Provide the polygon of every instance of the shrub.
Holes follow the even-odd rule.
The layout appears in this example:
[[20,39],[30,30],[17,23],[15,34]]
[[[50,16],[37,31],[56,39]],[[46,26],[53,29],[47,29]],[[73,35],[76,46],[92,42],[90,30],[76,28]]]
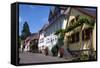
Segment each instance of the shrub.
[[89,56],[89,60],[96,60],[96,52],[91,52],[93,53]]
[[58,46],[56,44],[53,48],[52,46],[51,53],[52,51],[53,56],[57,56],[58,52]]
[[80,56],[80,60],[89,60],[89,55],[85,54],[83,54]]

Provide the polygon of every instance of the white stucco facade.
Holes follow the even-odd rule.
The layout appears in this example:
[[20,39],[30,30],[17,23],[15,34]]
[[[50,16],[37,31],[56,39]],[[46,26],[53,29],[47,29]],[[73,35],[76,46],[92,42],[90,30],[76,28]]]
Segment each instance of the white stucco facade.
[[[38,44],[39,50],[41,50],[43,45],[43,47],[48,47],[48,48],[50,52],[52,48],[55,44],[56,45],[58,38],[56,34],[55,36],[55,32],[61,29],[65,29],[66,28],[68,16],[65,14],[64,15],[64,11],[67,11],[67,7],[66,10],[61,10],[61,14],[57,16],[51,18],[54,18],[49,21],[49,25],[44,29],[42,33],[40,33],[39,43]],[[63,12],[62,13],[62,11],[63,11]],[[54,21],[51,21],[52,20]],[[41,43],[41,41],[42,41],[42,42]]]

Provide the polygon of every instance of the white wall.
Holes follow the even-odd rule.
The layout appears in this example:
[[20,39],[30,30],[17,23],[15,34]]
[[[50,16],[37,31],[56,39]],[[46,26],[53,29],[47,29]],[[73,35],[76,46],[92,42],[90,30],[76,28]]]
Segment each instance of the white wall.
[[[10,53],[11,55],[10,51],[11,47],[10,49],[10,26],[11,28],[10,23],[10,4],[16,1],[31,2],[46,3],[53,3],[64,4],[68,5],[66,4],[70,5],[68,4],[77,5],[85,5],[98,6],[98,52],[100,52],[100,45],[99,47],[100,43],[99,41],[100,39],[100,30],[99,32],[100,26],[99,28],[100,24],[100,18],[99,20],[100,16],[100,7],[99,3],[100,5],[100,0],[1,0],[0,3],[0,68],[16,68],[16,66],[11,65],[10,62]],[[74,67],[81,68],[79,67],[84,68],[88,68],[86,67],[93,68],[99,68],[100,64],[100,53],[98,53],[98,58],[99,58],[98,62],[90,62],[74,63],[70,63],[58,64],[42,65],[37,65],[33,66],[35,65],[29,66],[22,66],[17,68],[60,68],[64,67],[65,68],[65,67],[70,68],[76,68]]]
[[65,29],[67,24],[68,18],[67,16],[66,18],[64,18],[62,26],[62,29]]
[[[42,46],[46,47],[50,47],[49,48],[50,51],[52,47],[57,43],[57,39],[58,39],[56,35],[51,34],[51,35],[45,37],[41,35],[40,36],[39,40],[38,47],[42,47]],[[41,38],[43,38],[43,42],[41,42]],[[50,41],[53,40],[52,42]],[[56,39],[55,40],[55,38],[56,38]]]
[[63,17],[59,17],[59,19],[58,19],[54,22],[53,23],[53,24],[49,26],[46,30],[48,37],[50,34],[54,34],[57,30],[61,29],[65,29],[67,23],[67,19],[66,19]]
[[[64,17],[59,17],[59,19],[57,19],[55,22],[53,22],[53,24],[50,25],[49,27],[46,29],[47,36],[45,38],[43,43],[39,43],[39,45],[38,46],[43,46],[44,45],[44,46],[48,46],[49,47],[49,49],[51,51],[52,47],[57,43],[57,40],[55,40],[55,38],[57,38],[57,36],[55,35],[54,34],[56,31],[60,29],[65,29],[66,23],[67,23],[66,19]],[[50,41],[51,39],[54,39],[54,41],[53,42],[48,42],[48,41]],[[40,39],[41,39],[41,35],[40,35]],[[48,40],[48,39],[50,39]],[[48,42],[48,43],[47,42]]]

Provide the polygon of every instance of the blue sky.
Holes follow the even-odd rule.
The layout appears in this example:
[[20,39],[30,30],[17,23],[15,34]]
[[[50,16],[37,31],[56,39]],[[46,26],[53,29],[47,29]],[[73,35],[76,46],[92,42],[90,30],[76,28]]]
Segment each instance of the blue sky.
[[50,6],[46,6],[34,5],[30,5],[20,4],[19,7],[19,35],[21,35],[21,33],[23,26],[23,25],[26,20],[29,25],[30,31],[32,33],[37,32],[42,28],[44,24],[48,22],[48,18],[50,9],[51,7]]
[[[52,6],[48,6],[34,5],[20,4],[19,7],[19,35],[21,35],[21,33],[23,26],[23,25],[26,20],[29,25],[30,31],[32,33],[38,32],[41,28],[42,28],[45,23],[48,23],[48,20],[49,12]],[[85,8],[90,10],[94,10],[96,9],[90,8]]]

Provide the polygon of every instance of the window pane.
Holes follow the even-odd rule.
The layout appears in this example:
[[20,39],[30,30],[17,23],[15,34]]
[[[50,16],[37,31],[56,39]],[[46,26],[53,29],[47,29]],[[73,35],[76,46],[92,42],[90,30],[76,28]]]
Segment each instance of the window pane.
[[76,40],[74,41],[78,42],[79,40],[79,32],[78,32],[74,35],[76,35],[75,38]]

